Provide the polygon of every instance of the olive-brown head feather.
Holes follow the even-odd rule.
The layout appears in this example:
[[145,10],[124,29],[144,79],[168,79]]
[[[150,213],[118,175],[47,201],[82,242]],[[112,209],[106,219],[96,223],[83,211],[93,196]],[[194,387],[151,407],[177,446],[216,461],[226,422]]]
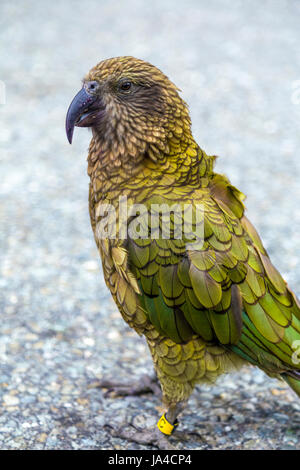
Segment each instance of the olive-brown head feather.
[[[190,120],[186,104],[179,95],[177,87],[157,68],[147,62],[128,56],[109,59],[101,62],[90,70],[83,81],[83,88],[80,97],[80,119],[74,115],[78,109],[75,102],[73,113],[73,126],[86,127],[93,127],[93,136],[103,157],[108,158],[118,166],[124,161],[136,162],[147,156],[154,160],[158,160],[170,152],[173,146],[178,148],[178,142],[186,142],[191,138],[190,127]],[[68,130],[70,134],[72,139],[73,128]],[[92,103],[85,108],[86,101]],[[97,106],[100,112],[97,115]]]

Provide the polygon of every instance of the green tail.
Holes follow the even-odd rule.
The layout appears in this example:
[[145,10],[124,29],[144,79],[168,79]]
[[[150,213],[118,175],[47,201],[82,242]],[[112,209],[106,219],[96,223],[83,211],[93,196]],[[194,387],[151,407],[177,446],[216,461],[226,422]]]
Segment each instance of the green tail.
[[287,382],[290,387],[294,390],[296,394],[300,397],[300,379],[297,379],[286,374],[282,374],[283,379]]

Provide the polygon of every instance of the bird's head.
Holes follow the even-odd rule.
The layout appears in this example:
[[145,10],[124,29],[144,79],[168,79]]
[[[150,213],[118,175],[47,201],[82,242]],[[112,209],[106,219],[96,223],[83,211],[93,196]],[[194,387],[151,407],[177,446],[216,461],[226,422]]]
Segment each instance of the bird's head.
[[167,152],[170,148],[170,142],[174,141],[176,145],[190,133],[190,119],[186,105],[179,95],[176,87],[159,69],[144,61],[129,56],[109,59],[101,62],[89,71],[84,79],[82,88],[72,101],[67,114],[66,123],[66,129],[68,140],[72,142],[74,127],[92,127],[94,136],[100,141],[102,151],[112,151],[120,156],[124,154],[134,157],[147,152],[154,160],[160,152]]

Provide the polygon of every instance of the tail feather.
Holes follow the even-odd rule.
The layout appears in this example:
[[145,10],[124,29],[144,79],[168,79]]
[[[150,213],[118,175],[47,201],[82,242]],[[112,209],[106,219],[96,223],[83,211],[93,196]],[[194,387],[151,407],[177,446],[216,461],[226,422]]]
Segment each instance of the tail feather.
[[290,387],[294,390],[296,394],[300,397],[300,375],[299,373],[296,375],[299,375],[299,379],[294,376],[289,375],[285,374],[282,374],[283,379],[287,382]]

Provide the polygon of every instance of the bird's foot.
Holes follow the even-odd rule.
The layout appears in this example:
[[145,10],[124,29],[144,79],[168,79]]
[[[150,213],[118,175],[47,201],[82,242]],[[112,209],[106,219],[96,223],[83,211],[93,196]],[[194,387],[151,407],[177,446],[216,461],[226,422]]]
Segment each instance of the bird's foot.
[[111,435],[114,437],[138,444],[152,446],[160,450],[181,450],[185,444],[183,443],[189,443],[193,441],[199,442],[199,446],[202,446],[207,443],[201,434],[195,431],[191,433],[177,430],[173,435],[166,435],[160,431],[157,427],[152,429],[143,429],[135,427],[133,424],[129,424],[124,427],[113,428],[109,425],[105,426],[110,428]]
[[132,425],[129,425],[124,428],[113,429],[111,432],[112,436],[117,438],[124,439],[131,442],[143,445],[150,445],[155,447],[161,450],[176,450],[176,447],[170,442],[169,437],[161,433],[158,428],[150,430],[142,430],[137,428]]
[[146,393],[152,393],[161,398],[161,389],[156,375],[154,373],[152,376],[148,375],[143,375],[138,382],[128,384],[112,380],[102,379],[104,380],[99,380],[90,385],[90,388],[94,387],[106,389],[105,396],[112,394],[116,396],[137,396]]

